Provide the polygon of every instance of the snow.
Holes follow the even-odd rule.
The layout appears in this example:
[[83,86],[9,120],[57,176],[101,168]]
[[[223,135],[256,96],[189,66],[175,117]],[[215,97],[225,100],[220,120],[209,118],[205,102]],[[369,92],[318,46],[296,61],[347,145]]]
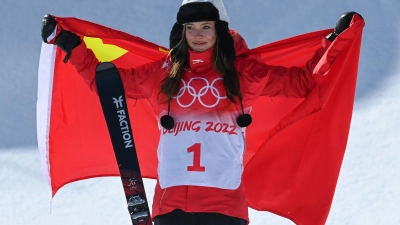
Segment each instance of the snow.
[[[1,107],[0,114],[0,224],[14,225],[27,224],[56,225],[105,224],[130,224],[120,181],[118,177],[90,179],[69,184],[60,190],[50,204],[50,190],[41,171],[40,158],[36,138],[36,103],[38,63],[41,43],[40,32],[40,20],[47,12],[55,15],[77,17],[98,23],[139,36],[148,40],[168,47],[168,36],[181,0],[98,1],[92,0],[82,1],[72,0],[68,1],[54,0],[29,1],[2,0],[0,11],[0,59],[1,63],[0,102]],[[363,39],[356,99],[349,140],[331,211],[326,224],[331,225],[380,225],[392,225],[400,223],[400,216],[397,208],[400,204],[400,128],[400,71],[400,0],[372,0],[367,3],[363,0],[347,0],[325,1],[315,0],[291,1],[287,0],[275,1],[256,0],[250,1],[225,1],[227,12],[231,19],[230,27],[235,29],[244,37],[251,48],[284,38],[312,31],[333,27],[342,12],[354,10],[362,14],[366,21]],[[269,213],[250,210],[251,224],[292,225],[291,221]],[[146,179],[146,188],[149,197],[153,195],[154,181]]]

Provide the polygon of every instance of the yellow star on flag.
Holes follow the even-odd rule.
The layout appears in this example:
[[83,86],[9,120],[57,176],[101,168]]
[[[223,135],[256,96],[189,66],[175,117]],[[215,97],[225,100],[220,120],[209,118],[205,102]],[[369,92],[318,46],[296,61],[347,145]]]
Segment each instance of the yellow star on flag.
[[110,62],[114,60],[119,58],[128,52],[128,51],[118,46],[110,44],[104,44],[102,39],[98,38],[88,37],[84,36],[84,42],[86,43],[87,47],[93,51],[97,59],[101,62]]

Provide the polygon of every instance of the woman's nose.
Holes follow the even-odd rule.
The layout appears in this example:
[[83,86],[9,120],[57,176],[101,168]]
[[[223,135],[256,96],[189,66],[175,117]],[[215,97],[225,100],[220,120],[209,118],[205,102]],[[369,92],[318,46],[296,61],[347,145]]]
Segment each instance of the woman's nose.
[[194,35],[195,37],[199,37],[203,36],[202,31],[200,30],[196,30]]

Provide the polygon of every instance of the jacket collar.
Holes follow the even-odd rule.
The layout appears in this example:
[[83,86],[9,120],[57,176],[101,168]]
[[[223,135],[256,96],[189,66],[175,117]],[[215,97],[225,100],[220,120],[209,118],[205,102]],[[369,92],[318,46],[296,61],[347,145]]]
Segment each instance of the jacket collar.
[[205,73],[209,71],[213,66],[212,59],[213,61],[213,52],[214,48],[211,48],[203,52],[199,52],[191,50],[189,50],[189,60],[188,65],[191,70],[195,73]]

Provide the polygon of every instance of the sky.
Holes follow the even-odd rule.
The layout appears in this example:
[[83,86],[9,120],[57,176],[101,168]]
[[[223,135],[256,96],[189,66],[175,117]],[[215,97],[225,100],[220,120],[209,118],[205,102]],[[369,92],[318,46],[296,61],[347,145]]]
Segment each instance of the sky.
[[[40,155],[37,147],[36,126],[37,75],[41,43],[40,30],[41,20],[46,13],[64,17],[76,17],[94,22],[126,32],[164,46],[168,46],[168,36],[181,2],[180,0],[141,0],[97,1],[93,0],[81,1],[42,0],[38,1],[18,0],[2,0],[0,11],[1,18],[0,23],[0,106],[0,224],[39,224],[43,225],[58,224],[130,224],[119,178],[99,178],[76,182],[63,187],[57,194],[50,205],[50,190],[40,169]],[[400,4],[398,0],[347,0],[325,1],[327,0],[275,1],[255,0],[251,1],[225,0],[225,6],[231,20],[230,27],[237,30],[245,39],[250,48],[293,36],[305,33],[334,27],[337,20],[343,12],[357,11],[364,17],[366,24],[364,30],[354,110],[348,144],[331,210],[326,224],[332,225],[399,224],[400,218],[397,208],[400,204],[400,137],[400,102]],[[270,213],[250,211],[251,224],[291,225],[292,222]],[[153,195],[154,181],[146,179],[146,190],[149,196]]]

